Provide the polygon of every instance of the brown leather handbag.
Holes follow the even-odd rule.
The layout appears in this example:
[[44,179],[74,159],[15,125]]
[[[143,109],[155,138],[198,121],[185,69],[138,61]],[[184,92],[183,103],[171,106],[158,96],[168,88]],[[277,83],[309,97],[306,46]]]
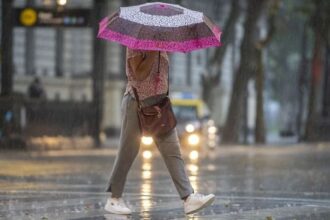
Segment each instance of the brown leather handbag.
[[[143,135],[157,137],[163,136],[170,132],[176,126],[177,122],[171,104],[171,102],[168,96],[169,94],[169,86],[167,92],[167,96],[157,103],[153,105],[143,107],[140,102],[138,94],[136,88],[133,87],[133,91],[136,99],[138,103],[138,109],[137,113],[138,113],[139,124]],[[158,56],[158,74],[160,74],[160,50]],[[169,85],[169,74],[168,76],[168,87]]]
[[139,124],[143,135],[147,136],[160,137],[165,135],[171,131],[176,126],[177,122],[171,104],[169,97],[167,96],[157,103],[153,105],[143,107],[140,102],[137,92],[135,88],[133,88],[134,94],[138,103],[138,109],[137,113],[138,113]]

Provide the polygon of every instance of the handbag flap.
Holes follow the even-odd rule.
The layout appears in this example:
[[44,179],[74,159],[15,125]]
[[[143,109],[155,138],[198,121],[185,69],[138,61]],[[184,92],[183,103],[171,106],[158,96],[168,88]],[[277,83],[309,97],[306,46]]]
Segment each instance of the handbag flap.
[[150,106],[142,107],[141,110],[144,115],[148,116],[159,115],[159,113],[161,113],[165,106],[170,104],[169,98],[167,97],[166,97],[163,99],[158,103],[154,105]]
[[156,106],[147,106],[149,107],[145,107],[141,108],[141,112],[145,115],[147,116],[151,116],[158,115],[160,113],[160,109],[155,107]]

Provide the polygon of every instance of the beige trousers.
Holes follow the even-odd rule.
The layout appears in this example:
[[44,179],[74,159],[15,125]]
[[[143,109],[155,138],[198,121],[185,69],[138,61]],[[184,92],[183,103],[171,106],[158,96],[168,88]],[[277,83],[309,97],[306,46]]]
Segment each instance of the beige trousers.
[[[109,183],[106,191],[112,193],[112,197],[118,198],[122,196],[127,175],[132,164],[139,152],[141,133],[138,122],[137,109],[137,102],[130,94],[126,94],[123,98],[121,106],[122,116],[122,123],[120,137],[119,148],[110,177]],[[155,141],[157,147],[160,152],[180,197],[180,198],[184,198],[194,192],[185,169],[185,164],[182,158],[179,141],[176,129],[173,129],[169,134],[161,138],[156,138]],[[146,100],[142,101],[143,105],[150,105],[159,101],[163,96],[147,98]]]

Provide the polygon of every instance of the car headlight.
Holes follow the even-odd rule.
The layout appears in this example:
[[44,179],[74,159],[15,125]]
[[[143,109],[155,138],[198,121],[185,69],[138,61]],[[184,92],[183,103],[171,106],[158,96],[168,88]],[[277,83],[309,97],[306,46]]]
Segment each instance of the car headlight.
[[188,136],[188,141],[189,145],[198,145],[200,141],[200,139],[199,135],[195,134],[192,134]]
[[195,126],[192,124],[187,124],[185,127],[186,132],[191,133],[195,131]]
[[153,144],[153,138],[148,136],[144,136],[141,138],[141,142],[145,145],[149,146],[149,145]]

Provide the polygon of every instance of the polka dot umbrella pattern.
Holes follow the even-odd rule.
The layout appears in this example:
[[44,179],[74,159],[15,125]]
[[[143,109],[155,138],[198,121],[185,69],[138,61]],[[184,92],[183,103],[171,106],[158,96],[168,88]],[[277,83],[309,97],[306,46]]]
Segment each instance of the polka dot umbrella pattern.
[[102,19],[99,25],[98,37],[104,39],[117,42],[130,48],[144,50],[151,50],[175,52],[187,52],[198,49],[221,46],[220,37],[221,39],[221,31],[209,18],[202,13],[185,8],[179,5],[156,2],[127,7],[122,7],[115,13]]

